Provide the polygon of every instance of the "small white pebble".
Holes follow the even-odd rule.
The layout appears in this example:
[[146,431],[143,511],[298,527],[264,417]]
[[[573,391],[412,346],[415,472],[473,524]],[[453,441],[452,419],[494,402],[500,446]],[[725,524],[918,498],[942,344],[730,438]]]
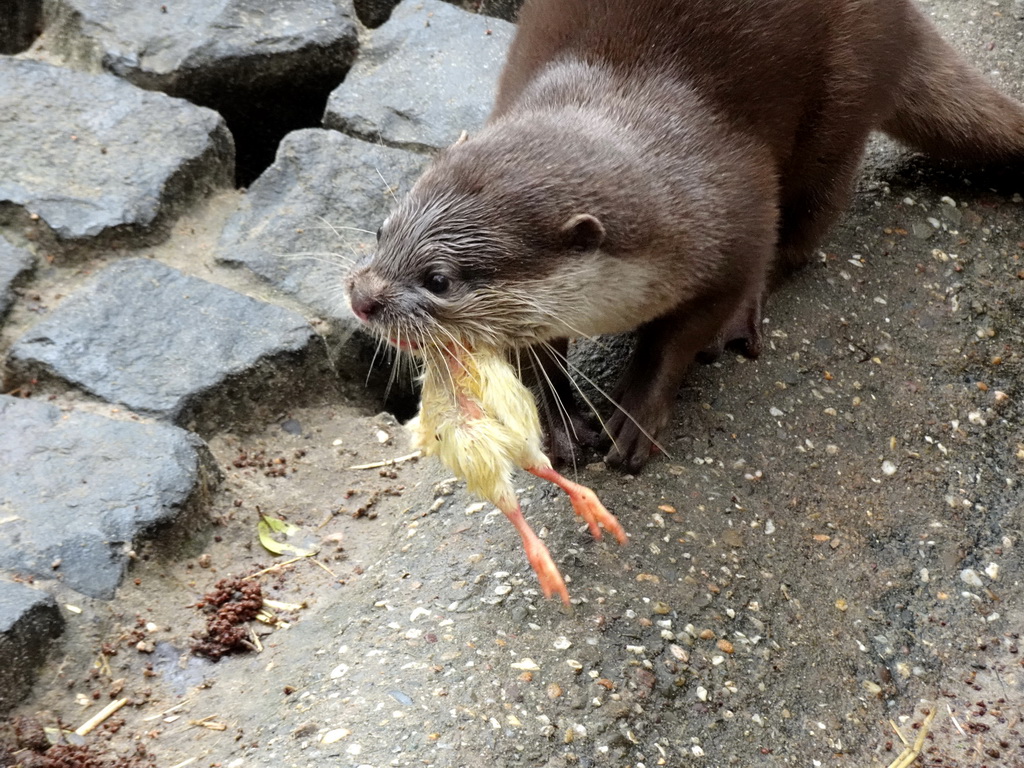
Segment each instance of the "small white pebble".
[[764,529],[766,535],[770,535],[774,533],[776,529],[776,527],[772,519],[766,521]]
[[993,581],[998,580],[1000,567],[997,563],[989,563],[985,569],[985,574]]
[[566,650],[572,646],[572,642],[568,638],[561,636],[554,641],[553,646],[557,650]]
[[897,470],[896,464],[889,460],[883,461],[881,466],[883,474],[887,476],[891,476],[895,474]]
[[527,657],[519,661],[511,664],[511,668],[527,671],[540,671],[540,666],[535,661],[528,657]]
[[494,588],[494,592],[496,595],[503,596],[509,594],[512,590],[512,586],[508,584],[500,584]]
[[677,644],[671,644],[669,649],[674,658],[685,662],[689,660],[689,652]]
[[704,686],[699,686],[696,690],[697,695],[698,699],[703,702],[707,701],[708,695],[708,691]]
[[332,744],[345,738],[352,732],[346,728],[336,728],[338,729],[333,729],[325,733],[321,739],[321,742],[325,744]]
[[784,412],[778,408],[773,405],[769,410],[770,415],[777,418],[783,416]]
[[930,580],[930,573],[928,568],[921,568],[919,572],[919,576],[920,580],[924,583],[928,583]]
[[977,588],[983,587],[983,583],[977,572],[973,569],[965,569],[960,572],[960,577],[961,581],[970,586]]

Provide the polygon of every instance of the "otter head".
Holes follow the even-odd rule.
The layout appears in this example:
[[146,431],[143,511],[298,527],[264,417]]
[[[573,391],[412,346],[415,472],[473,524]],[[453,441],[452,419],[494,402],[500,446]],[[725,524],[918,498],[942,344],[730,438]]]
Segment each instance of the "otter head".
[[410,349],[455,343],[471,348],[482,346],[505,348],[527,345],[574,334],[563,321],[566,307],[579,302],[581,286],[566,273],[565,265],[600,252],[607,233],[600,217],[555,194],[550,173],[545,180],[543,166],[550,165],[548,154],[508,153],[509,143],[491,134],[451,147],[436,160],[378,230],[376,251],[356,266],[347,278],[346,289],[352,311],[367,327],[396,346]]

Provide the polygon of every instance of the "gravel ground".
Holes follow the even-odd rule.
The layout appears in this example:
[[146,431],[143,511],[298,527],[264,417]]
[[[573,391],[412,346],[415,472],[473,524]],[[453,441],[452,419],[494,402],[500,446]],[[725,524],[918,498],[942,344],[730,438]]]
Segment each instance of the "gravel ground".
[[[628,546],[592,541],[559,494],[521,477],[523,506],[567,578],[573,609],[542,599],[514,531],[494,509],[477,503],[433,463],[412,461],[363,470],[348,467],[407,454],[406,431],[382,410],[383,394],[348,381],[339,394],[295,406],[254,432],[213,436],[209,446],[225,477],[204,523],[139,548],[131,577],[113,601],[88,600],[57,587],[59,602],[70,607],[68,631],[32,698],[15,713],[77,726],[110,700],[129,700],[92,740],[119,755],[144,748],[160,766],[736,766],[890,766],[931,713],[921,765],[969,768],[1024,767],[1024,670],[1022,666],[1024,470],[1024,182],[934,168],[874,143],[854,205],[813,263],[785,285],[768,306],[769,343],[761,360],[728,359],[693,372],[660,456],[638,477],[620,476],[594,464],[578,470],[632,535]],[[1000,4],[929,3],[948,14],[949,34],[1020,98],[1023,23]],[[252,623],[251,650],[214,662],[189,653],[208,616],[198,604],[222,578],[253,575],[275,618]],[[144,253],[207,279],[252,289],[244,275],[215,266],[211,246],[239,195],[230,191],[179,221],[167,242]],[[288,519],[319,552],[293,562],[262,549],[255,530],[261,514]],[[98,265],[51,267],[48,291],[67,293]],[[29,322],[14,311],[10,334]]]

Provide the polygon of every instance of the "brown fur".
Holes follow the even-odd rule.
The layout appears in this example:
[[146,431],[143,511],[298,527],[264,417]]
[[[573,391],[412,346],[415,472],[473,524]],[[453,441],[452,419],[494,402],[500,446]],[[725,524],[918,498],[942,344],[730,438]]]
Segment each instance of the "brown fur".
[[581,424],[576,414],[560,412],[555,400],[572,401],[571,388],[556,359],[570,337],[639,329],[636,350],[616,394],[622,408],[605,425],[614,443],[607,460],[632,471],[643,466],[668,416],[684,371],[698,354],[716,355],[730,342],[752,358],[760,352],[760,309],[773,274],[799,266],[846,205],[869,132],[880,128],[912,146],[945,158],[975,162],[1024,161],[1024,106],[998,93],[958,58],[917,9],[905,0],[526,0],[489,123],[478,135],[443,152],[383,226],[376,255],[349,278],[354,310],[385,336],[410,338],[421,344],[448,337],[513,347],[552,343],[546,366],[548,425],[557,455],[571,450],[570,431]]

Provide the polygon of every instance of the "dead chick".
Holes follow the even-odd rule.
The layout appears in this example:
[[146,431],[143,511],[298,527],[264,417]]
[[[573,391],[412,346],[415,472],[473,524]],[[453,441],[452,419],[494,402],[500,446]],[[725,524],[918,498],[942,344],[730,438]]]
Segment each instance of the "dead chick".
[[563,579],[548,550],[523,517],[511,480],[517,466],[563,489],[595,538],[602,538],[602,528],[612,533],[622,545],[628,538],[618,521],[602,504],[592,490],[570,480],[555,471],[541,447],[541,428],[534,398],[501,352],[479,348],[471,352],[452,345],[448,349],[436,348],[425,352],[421,407],[413,428],[415,443],[426,455],[435,455],[456,475],[465,479],[469,490],[495,504],[520,532],[527,557],[547,598],[557,593],[567,605],[570,598]]

